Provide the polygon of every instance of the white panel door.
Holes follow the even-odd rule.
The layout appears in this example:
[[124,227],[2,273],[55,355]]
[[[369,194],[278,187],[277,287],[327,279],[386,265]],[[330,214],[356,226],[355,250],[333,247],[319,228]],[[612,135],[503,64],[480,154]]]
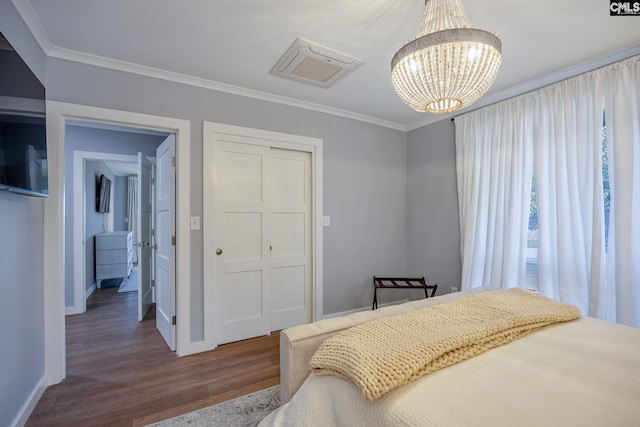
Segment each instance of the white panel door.
[[250,145],[225,142],[218,142],[214,150],[214,185],[215,191],[216,273],[218,292],[216,305],[217,319],[220,326],[220,343],[236,341],[269,333],[269,306],[268,295],[269,263],[268,221],[269,211],[267,187],[269,148]]
[[155,208],[155,240],[156,244],[155,267],[156,326],[162,336],[171,350],[175,351],[176,336],[175,315],[175,246],[172,240],[175,235],[175,222],[174,218],[175,198],[175,169],[174,165],[175,151],[175,137],[172,133],[157,149],[156,155]]
[[312,252],[311,231],[311,153],[305,152],[277,149],[272,148],[270,154],[270,173],[269,189],[271,209],[271,273],[270,277],[271,327],[272,331],[307,323],[311,321],[312,264],[311,257]]
[[138,241],[135,250],[138,251],[138,320],[142,321],[152,304],[153,295],[152,292],[152,264],[151,259],[152,255],[151,238],[152,197],[151,188],[151,162],[142,156],[142,153],[138,153],[138,161],[137,212],[137,229]]

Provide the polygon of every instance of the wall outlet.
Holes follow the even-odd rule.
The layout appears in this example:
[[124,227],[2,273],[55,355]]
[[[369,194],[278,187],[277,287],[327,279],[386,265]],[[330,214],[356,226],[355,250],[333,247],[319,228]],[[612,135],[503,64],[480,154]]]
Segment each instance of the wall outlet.
[[451,291],[452,293],[454,292],[458,292],[458,288],[454,286],[451,287]]

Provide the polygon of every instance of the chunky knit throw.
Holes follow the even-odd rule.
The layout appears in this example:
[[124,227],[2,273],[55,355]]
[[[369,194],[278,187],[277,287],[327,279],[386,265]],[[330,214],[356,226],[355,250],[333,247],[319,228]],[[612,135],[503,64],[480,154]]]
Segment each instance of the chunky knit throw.
[[559,303],[545,297],[519,289],[514,288],[471,295],[421,310],[371,321],[354,327],[328,339],[320,346],[310,361],[310,367],[313,373],[323,375],[335,375],[351,381],[359,388],[366,399],[373,400],[398,387],[411,382],[426,374],[456,363],[517,339],[537,329],[551,324],[578,319],[581,313],[575,306]]

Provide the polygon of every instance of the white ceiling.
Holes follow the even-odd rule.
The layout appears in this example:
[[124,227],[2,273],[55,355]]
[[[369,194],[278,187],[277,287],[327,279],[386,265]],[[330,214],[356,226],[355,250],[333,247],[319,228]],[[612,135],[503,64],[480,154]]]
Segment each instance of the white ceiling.
[[137,163],[123,162],[119,162],[112,161],[108,162],[105,162],[108,168],[117,176],[137,176],[138,167],[137,169]]
[[[190,0],[186,1],[164,0],[12,0],[45,51],[52,56],[101,65],[212,88],[339,114],[400,129],[410,129],[439,120],[446,116],[415,112],[401,102],[390,84],[390,61],[397,50],[415,35],[424,0]],[[472,26],[498,33],[503,42],[503,63],[497,79],[487,95],[475,104],[473,108],[515,95],[640,52],[640,17],[624,16],[610,18],[607,0],[462,0]],[[364,60],[365,64],[328,90],[290,81],[270,75],[269,70],[298,36]]]

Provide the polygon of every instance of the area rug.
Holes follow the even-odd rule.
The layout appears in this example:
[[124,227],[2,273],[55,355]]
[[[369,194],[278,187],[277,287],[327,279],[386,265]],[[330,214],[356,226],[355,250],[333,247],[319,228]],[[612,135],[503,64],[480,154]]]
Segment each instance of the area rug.
[[137,268],[134,267],[131,272],[128,278],[125,278],[120,285],[118,291],[119,293],[137,291],[138,289],[138,275]]
[[129,292],[138,291],[138,282],[135,280],[131,280],[131,277],[120,284],[120,287],[118,288],[118,292]]
[[117,287],[122,283],[123,279],[124,278],[112,278],[108,279],[103,279],[100,284],[100,287],[103,288],[113,287]]
[[195,427],[254,427],[271,412],[280,406],[280,393],[279,386],[276,386],[246,395],[205,408],[198,410],[147,426],[148,427],[180,427],[184,426]]
[[137,291],[138,289],[137,283],[132,282],[134,281],[128,280],[124,280],[121,284],[118,290],[119,293]]

